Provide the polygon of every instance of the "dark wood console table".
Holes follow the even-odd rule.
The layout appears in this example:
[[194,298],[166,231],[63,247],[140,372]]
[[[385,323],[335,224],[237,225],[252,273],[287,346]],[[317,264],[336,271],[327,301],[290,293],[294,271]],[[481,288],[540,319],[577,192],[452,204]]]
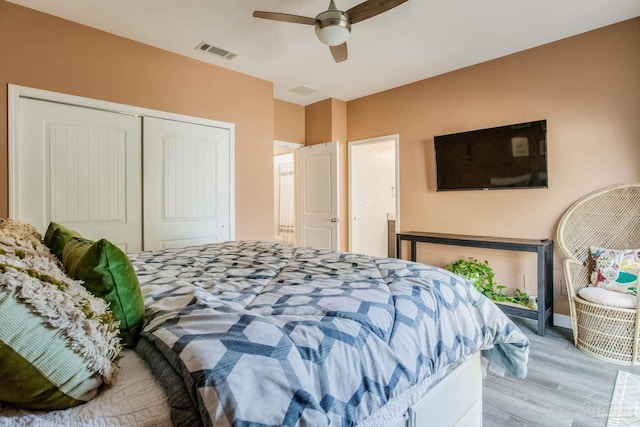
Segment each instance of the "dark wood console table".
[[547,323],[553,326],[553,241],[546,239],[542,240],[460,235],[412,231],[410,232],[401,232],[396,235],[396,256],[402,259],[402,241],[409,241],[411,250],[410,259],[416,262],[416,247],[418,242],[502,250],[513,251],[537,252],[537,272],[538,310],[536,311],[530,309],[511,306],[498,303],[499,307],[507,314],[538,320],[538,335],[544,336]]

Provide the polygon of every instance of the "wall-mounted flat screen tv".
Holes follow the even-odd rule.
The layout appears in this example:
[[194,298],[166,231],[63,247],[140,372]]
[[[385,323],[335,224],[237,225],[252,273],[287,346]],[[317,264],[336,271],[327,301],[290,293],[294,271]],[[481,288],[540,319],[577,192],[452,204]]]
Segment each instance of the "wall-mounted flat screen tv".
[[536,121],[439,136],[434,137],[436,172],[436,191],[513,189],[524,188],[548,188],[546,120]]

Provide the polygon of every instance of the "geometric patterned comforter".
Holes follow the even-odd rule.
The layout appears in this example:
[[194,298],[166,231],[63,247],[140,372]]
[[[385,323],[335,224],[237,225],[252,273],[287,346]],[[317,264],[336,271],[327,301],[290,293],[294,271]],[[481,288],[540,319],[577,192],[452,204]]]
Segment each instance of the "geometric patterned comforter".
[[147,318],[142,335],[154,344],[183,379],[198,408],[205,425],[226,426],[302,425],[313,426],[353,426],[370,416],[390,399],[422,380],[480,350],[490,361],[516,377],[525,377],[529,341],[517,327],[492,303],[461,278],[441,269],[408,261],[332,251],[293,247],[270,242],[237,241],[192,247],[129,254],[142,286]]

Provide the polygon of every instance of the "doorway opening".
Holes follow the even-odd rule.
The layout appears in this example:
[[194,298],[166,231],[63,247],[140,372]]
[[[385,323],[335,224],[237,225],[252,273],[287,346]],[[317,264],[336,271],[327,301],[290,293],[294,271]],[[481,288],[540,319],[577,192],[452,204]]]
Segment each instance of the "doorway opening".
[[399,138],[398,134],[375,138],[349,142],[349,209],[350,251],[374,256],[389,257],[395,257],[395,234],[399,228],[399,164],[398,160]]
[[277,242],[292,245],[297,244],[296,221],[296,174],[295,176],[296,150],[303,145],[301,144],[279,141],[274,141],[274,240]]

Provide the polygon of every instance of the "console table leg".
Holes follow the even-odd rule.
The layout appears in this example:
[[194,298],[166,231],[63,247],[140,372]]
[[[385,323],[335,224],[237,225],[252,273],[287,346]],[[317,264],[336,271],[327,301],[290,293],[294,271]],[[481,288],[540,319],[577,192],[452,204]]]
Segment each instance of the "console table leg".
[[545,284],[547,304],[550,308],[550,314],[549,312],[548,322],[551,327],[553,327],[554,305],[554,295],[553,272],[553,246],[549,246],[546,251],[546,258],[545,262],[546,268],[546,284]]
[[547,322],[546,313],[547,315],[547,292],[546,288],[547,278],[547,270],[546,266],[547,260],[546,251],[544,247],[537,248],[537,271],[538,281],[537,285],[538,297],[538,320],[537,324],[538,330],[538,335],[543,336],[545,335],[545,330]]

